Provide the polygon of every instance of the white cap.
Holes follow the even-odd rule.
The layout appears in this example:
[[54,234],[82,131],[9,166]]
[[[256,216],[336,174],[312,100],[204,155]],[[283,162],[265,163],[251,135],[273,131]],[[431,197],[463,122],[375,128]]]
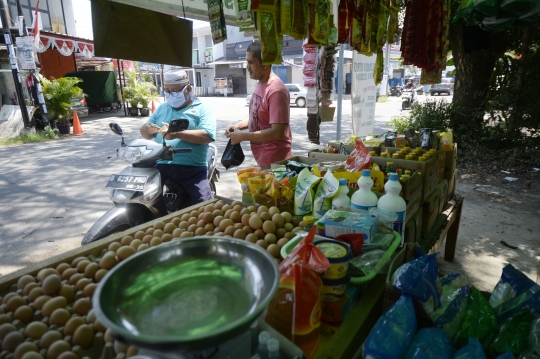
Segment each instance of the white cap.
[[181,71],[168,72],[164,73],[164,84],[168,85],[181,84],[189,84],[189,79],[188,75],[186,71],[181,70]]

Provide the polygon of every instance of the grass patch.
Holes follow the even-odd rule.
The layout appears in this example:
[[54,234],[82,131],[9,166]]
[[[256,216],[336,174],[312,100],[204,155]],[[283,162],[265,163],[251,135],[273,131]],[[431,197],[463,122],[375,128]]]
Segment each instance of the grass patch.
[[12,138],[0,139],[0,146],[17,145],[29,143],[36,143],[50,141],[58,138],[58,135],[56,134],[56,130],[52,130],[48,127],[43,131],[38,131],[35,133],[27,133],[21,134]]
[[383,103],[388,101],[388,96],[379,96],[377,100],[378,103]]

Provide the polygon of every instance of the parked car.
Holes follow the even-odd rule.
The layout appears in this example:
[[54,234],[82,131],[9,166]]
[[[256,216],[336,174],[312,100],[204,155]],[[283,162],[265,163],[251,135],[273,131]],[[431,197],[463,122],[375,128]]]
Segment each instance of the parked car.
[[[290,93],[290,104],[294,104],[299,107],[305,107],[306,103],[307,89],[303,86],[299,84],[285,84]],[[250,103],[252,95],[251,94],[247,96],[246,100],[247,106]]]
[[433,85],[431,86],[430,91],[430,96],[439,95],[443,93],[450,95],[452,95],[454,90],[454,79],[452,78],[443,78],[439,84]]

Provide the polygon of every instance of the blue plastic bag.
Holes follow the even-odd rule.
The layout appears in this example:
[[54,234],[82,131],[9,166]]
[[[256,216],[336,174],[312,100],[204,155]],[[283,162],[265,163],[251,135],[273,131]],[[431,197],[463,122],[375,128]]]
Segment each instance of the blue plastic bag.
[[392,307],[378,319],[365,342],[362,358],[370,357],[377,359],[398,359],[403,357],[409,345],[413,339],[417,323],[414,308],[411,297],[407,295],[402,295]]
[[469,338],[468,344],[462,348],[454,354],[453,359],[487,359],[483,348],[481,343],[477,340],[473,338]]
[[392,282],[393,286],[404,294],[408,294],[424,302],[424,307],[428,314],[440,307],[440,293],[438,287],[438,264],[436,258],[437,253],[423,256],[405,264],[398,268],[392,276]]
[[424,328],[417,333],[407,351],[405,359],[451,359],[452,357],[453,350],[448,337],[442,329],[436,328]]
[[506,351],[506,352],[498,356],[496,359],[515,359],[515,358],[511,351],[509,350]]

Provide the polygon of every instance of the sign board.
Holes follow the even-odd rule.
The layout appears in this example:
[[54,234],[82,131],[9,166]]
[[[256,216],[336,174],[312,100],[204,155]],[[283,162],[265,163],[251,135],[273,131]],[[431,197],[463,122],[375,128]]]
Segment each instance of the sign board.
[[16,43],[18,51],[18,56],[21,66],[22,70],[31,70],[36,69],[34,58],[34,36],[25,36],[23,37],[16,37]]
[[353,134],[357,136],[365,136],[373,132],[377,88],[374,82],[373,74],[375,66],[376,56],[374,55],[370,57],[360,54],[354,50],[353,59],[352,84],[351,94],[352,100],[352,116]]

